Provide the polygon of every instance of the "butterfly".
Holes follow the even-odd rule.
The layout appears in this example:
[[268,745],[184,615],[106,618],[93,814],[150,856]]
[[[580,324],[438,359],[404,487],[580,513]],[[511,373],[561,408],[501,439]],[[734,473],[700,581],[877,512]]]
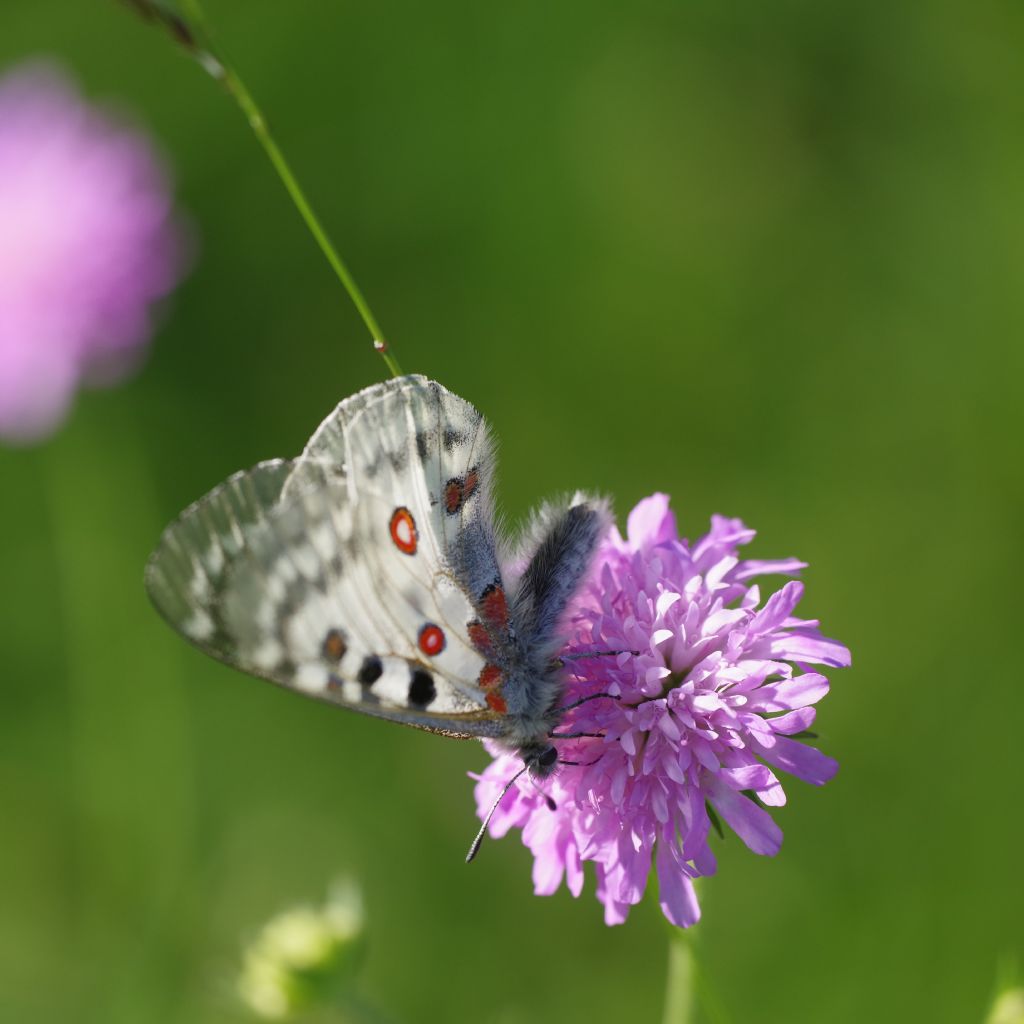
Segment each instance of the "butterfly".
[[476,408],[435,382],[419,375],[401,377],[368,388],[342,401],[315,432],[298,459],[265,461],[228,479],[182,513],[166,530],[146,569],[146,587],[163,618],[200,649],[231,666],[331,704],[456,738],[488,738],[522,757],[524,771],[541,781],[557,769],[556,728],[564,716],[561,650],[567,607],[583,583],[612,516],[604,500],[581,495],[539,508],[515,551],[505,549],[496,525],[493,495],[495,455],[490,428]]

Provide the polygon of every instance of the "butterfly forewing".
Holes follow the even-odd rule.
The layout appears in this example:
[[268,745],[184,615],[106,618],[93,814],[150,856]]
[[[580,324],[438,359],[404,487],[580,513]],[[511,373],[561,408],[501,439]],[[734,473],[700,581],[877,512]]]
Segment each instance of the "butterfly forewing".
[[412,375],[372,387],[342,402],[313,435],[304,453],[305,458],[328,462],[346,477],[350,492],[355,496],[367,490],[380,494],[402,493],[418,513],[421,527],[431,524],[440,559],[453,569],[459,581],[474,600],[501,578],[494,535],[492,497],[494,454],[488,425],[476,408],[435,382]]
[[366,568],[370,586],[376,585],[393,635],[400,635],[413,650],[413,656],[444,680],[445,693],[439,682],[437,699],[428,706],[436,713],[462,713],[482,708],[485,698],[476,681],[486,661],[473,645],[466,626],[475,618],[474,605],[450,567],[438,554],[439,547],[428,519],[425,525],[415,519],[417,508],[414,504],[391,504],[375,494],[361,494],[357,507],[360,535],[368,540],[365,548]]

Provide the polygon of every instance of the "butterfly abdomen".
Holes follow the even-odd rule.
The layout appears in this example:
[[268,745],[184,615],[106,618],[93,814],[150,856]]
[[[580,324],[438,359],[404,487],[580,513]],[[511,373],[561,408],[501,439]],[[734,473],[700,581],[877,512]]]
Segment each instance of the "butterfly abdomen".
[[561,645],[560,632],[567,608],[588,574],[598,544],[610,525],[611,517],[606,503],[601,499],[576,495],[568,507],[544,505],[535,516],[529,532],[534,550],[512,593],[512,622],[525,656],[538,674]]

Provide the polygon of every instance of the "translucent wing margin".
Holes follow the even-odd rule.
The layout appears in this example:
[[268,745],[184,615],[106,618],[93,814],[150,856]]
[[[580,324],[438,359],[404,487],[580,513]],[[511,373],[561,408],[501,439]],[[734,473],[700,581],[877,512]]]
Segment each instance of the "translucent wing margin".
[[411,554],[395,543],[392,500],[366,490],[354,494],[337,464],[308,459],[267,462],[229,479],[182,514],[166,531],[146,570],[147,590],[161,614],[191,641],[220,660],[281,685],[365,713],[456,736],[499,736],[504,729],[475,681],[485,661],[465,638],[464,623],[473,613],[472,604],[423,531],[423,549]]

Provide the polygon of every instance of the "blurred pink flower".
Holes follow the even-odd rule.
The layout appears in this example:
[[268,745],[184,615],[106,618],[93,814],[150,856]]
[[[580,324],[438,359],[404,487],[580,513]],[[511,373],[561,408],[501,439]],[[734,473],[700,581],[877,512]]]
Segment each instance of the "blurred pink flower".
[[[849,650],[820,634],[817,621],[791,617],[804,590],[800,582],[790,581],[763,603],[753,576],[796,573],[805,564],[794,559],[774,561],[739,560],[737,549],[755,535],[738,520],[714,516],[709,533],[692,546],[680,537],[666,496],[657,494],[639,503],[629,516],[626,540],[614,529],[603,545],[589,586],[575,606],[576,641],[565,653],[614,650],[639,653],[569,662],[566,703],[604,691],[620,699],[595,698],[569,713],[557,731],[600,733],[600,737],[561,741],[560,760],[571,762],[542,784],[555,809],[526,775],[516,782],[491,820],[490,833],[497,838],[517,826],[534,857],[533,880],[536,894],[552,894],[564,879],[574,896],[583,891],[583,862],[593,860],[607,924],[621,923],[644,894],[653,858],[662,910],[672,923],[685,927],[697,922],[700,912],[691,880],[715,873],[716,859],[708,843],[712,809],[755,854],[775,855],[783,835],[766,808],[785,804],[785,794],[774,768],[820,786],[835,774],[837,763],[798,738],[814,723],[816,702],[828,691],[828,680],[806,665],[847,666]],[[521,766],[517,757],[488,744],[493,759],[474,788],[479,815],[484,817],[503,787]]]
[[65,75],[53,65],[32,62],[0,77],[0,437],[20,442],[40,438],[59,426],[80,383],[102,385],[116,382],[138,365],[152,330],[152,304],[171,290],[185,269],[181,228],[173,221],[169,189],[164,171],[148,139],[140,132],[85,102]]

